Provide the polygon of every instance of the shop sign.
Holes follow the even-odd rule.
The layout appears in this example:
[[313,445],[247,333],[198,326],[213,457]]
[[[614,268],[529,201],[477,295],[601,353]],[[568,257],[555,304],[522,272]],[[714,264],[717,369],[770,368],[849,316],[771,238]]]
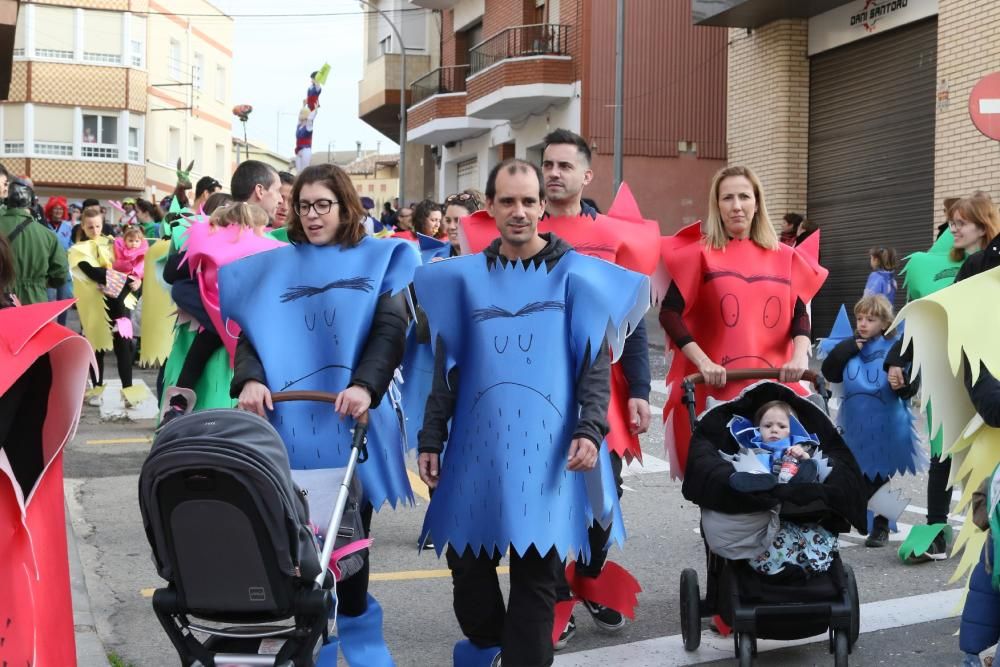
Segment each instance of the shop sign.
[[938,11],[938,0],[852,0],[852,1],[809,19],[808,30],[808,54],[811,55],[834,48],[926,18],[937,15]]

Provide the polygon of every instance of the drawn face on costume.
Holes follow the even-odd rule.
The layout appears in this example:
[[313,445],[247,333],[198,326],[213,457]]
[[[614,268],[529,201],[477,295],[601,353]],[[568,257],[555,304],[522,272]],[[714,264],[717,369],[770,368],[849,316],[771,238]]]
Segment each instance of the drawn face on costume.
[[858,334],[867,340],[878,337],[883,334],[888,325],[883,319],[873,314],[865,313],[861,313],[856,316]]
[[583,188],[590,183],[593,177],[593,172],[576,146],[572,144],[552,144],[545,149],[541,166],[544,178],[546,199],[550,201],[562,203],[576,201],[581,195]]
[[969,253],[977,251],[982,248],[985,241],[985,228],[963,218],[961,214],[956,211],[949,223],[954,239],[954,247]]
[[266,211],[270,219],[274,219],[278,207],[282,201],[281,189],[281,182],[276,172],[272,172],[272,180],[268,188],[258,184],[255,187],[251,202],[257,204]]
[[136,234],[132,234],[125,238],[124,242],[127,248],[132,249],[137,249],[141,247],[142,243],[142,237]]
[[757,211],[757,204],[753,186],[749,179],[743,176],[730,176],[723,179],[719,184],[718,204],[724,228],[727,235],[734,239],[747,239],[750,235],[752,222]]
[[441,212],[437,210],[433,210],[427,215],[426,222],[426,227],[427,235],[433,237],[437,237],[440,229],[441,228],[442,216]]
[[496,194],[494,199],[487,201],[487,209],[495,220],[502,239],[508,245],[514,247],[524,246],[536,239],[538,222],[544,210],[544,202],[539,199],[539,185],[534,171],[518,169],[512,174],[506,169],[501,169],[496,178]]
[[448,236],[451,245],[458,246],[459,242],[458,234],[460,218],[469,215],[467,209],[463,206],[452,204],[447,207],[445,214],[443,223],[445,232]]
[[[296,205],[299,209],[299,215],[306,237],[311,245],[329,245],[334,239],[340,223],[340,208],[335,195],[329,188],[319,182],[305,183],[300,190]],[[322,200],[333,202],[329,211],[321,215],[317,213],[315,204]],[[308,203],[313,204],[305,215],[302,214],[302,206]]]
[[767,443],[779,441],[789,437],[790,431],[790,421],[788,413],[777,405],[768,409],[762,416],[759,424],[759,428],[762,440]]
[[81,223],[81,228],[86,236],[87,239],[95,239],[101,236],[101,232],[103,228],[103,219],[99,216],[89,216],[91,217],[84,218]]
[[287,218],[292,206],[291,199],[292,184],[281,183],[280,187],[281,201],[275,213],[274,222],[274,227],[282,227],[286,224]]

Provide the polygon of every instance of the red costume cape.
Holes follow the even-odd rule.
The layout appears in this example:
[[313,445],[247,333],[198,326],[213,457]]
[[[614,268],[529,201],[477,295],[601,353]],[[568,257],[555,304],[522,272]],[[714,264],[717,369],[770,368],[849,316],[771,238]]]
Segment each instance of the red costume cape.
[[[644,219],[628,186],[623,183],[607,215],[599,214],[594,218],[584,215],[573,217],[545,217],[538,223],[538,232],[543,233],[553,232],[582,254],[593,256],[649,276],[657,269],[660,233],[658,223]],[[642,454],[637,436],[630,434],[628,409],[629,387],[619,363],[612,365],[611,381],[612,387],[608,416],[610,430],[607,439],[610,450],[629,461],[641,458]],[[481,252],[500,235],[494,220],[487,211],[480,211],[462,219],[460,225],[460,242],[463,254]]]
[[84,338],[52,321],[74,302],[66,300],[0,310],[0,396],[38,359],[48,353],[52,368],[52,381],[43,433],[44,470],[25,500],[5,454],[0,452],[0,663],[10,665],[77,665],[68,564],[63,488],[62,449],[75,431],[80,416],[88,366],[95,360],[91,347]]
[[[699,223],[695,223],[662,240],[662,259],[667,272],[681,293],[685,303],[684,322],[697,343],[712,361],[729,369],[760,368],[779,368],[789,360],[794,349],[790,333],[796,299],[809,303],[825,281],[828,272],[808,254],[781,243],[776,251],[765,250],[750,240],[731,240],[724,250],[709,249],[703,242]],[[686,410],[681,403],[681,378],[698,370],[668,338],[667,375],[668,398],[664,410],[666,448],[673,477],[682,479],[686,464],[690,427]],[[698,387],[696,408],[699,413],[704,409],[707,394],[723,401],[734,397],[750,382],[732,382],[721,388]],[[805,389],[796,383],[793,388],[804,393]]]

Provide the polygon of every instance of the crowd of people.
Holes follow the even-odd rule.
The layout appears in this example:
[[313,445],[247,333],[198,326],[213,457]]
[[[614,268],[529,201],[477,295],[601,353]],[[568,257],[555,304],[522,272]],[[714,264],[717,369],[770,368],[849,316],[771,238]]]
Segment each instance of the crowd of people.
[[[814,434],[799,421],[814,342],[809,305],[829,276],[819,261],[814,224],[790,212],[776,228],[768,214],[763,186],[750,168],[731,165],[714,175],[706,220],[662,238],[657,223],[643,219],[625,187],[606,214],[582,197],[593,176],[588,141],[560,129],[546,136],[540,164],[506,159],[490,171],[484,192],[466,189],[437,202],[385,202],[378,220],[342,168],[327,164],[308,166],[295,176],[248,159],[234,170],[227,195],[211,176],[191,186],[178,163],[178,187],[168,201],[80,202],[53,197],[40,207],[29,183],[0,170],[0,290],[7,319],[42,303],[66,304],[36,317],[65,323],[67,298],[75,298],[82,331],[96,355],[85,400],[102,401],[104,351],[113,351],[126,405],[150,398],[131,378],[136,357],[161,367],[159,428],[195,410],[237,407],[269,419],[286,444],[293,470],[344,466],[351,437],[340,421],[369,415],[369,460],[358,468],[363,491],[360,519],[367,538],[376,510],[413,501],[404,454],[415,448],[419,476],[433,492],[418,542],[445,556],[453,577],[454,611],[465,638],[455,649],[456,665],[545,665],[576,636],[576,604],[603,632],[618,632],[634,614],[639,584],[623,567],[607,560],[610,545],[625,543],[621,504],[623,462],[642,458],[638,437],[649,429],[651,377],[645,315],[655,294],[671,360],[665,381],[672,388],[663,415],[672,476],[684,479],[683,494],[702,507],[704,536],[712,550],[747,560],[759,576],[806,577],[829,569],[842,531],[855,527],[873,548],[886,545],[893,517],[878,513],[866,523],[865,506],[894,476],[928,470],[928,530],[915,530],[899,553],[909,564],[945,558],[948,549],[949,473],[957,407],[936,397],[928,461],[909,400],[919,391],[930,320],[906,320],[917,350],[904,349],[894,308],[899,260],[892,248],[872,248],[868,257],[872,273],[848,320],[819,346],[823,375],[840,387],[838,430]],[[908,259],[904,287],[912,305],[960,294],[948,285],[963,281],[979,289],[999,262],[1000,215],[988,194],[978,192],[946,203],[947,222],[931,250]],[[17,410],[56,383],[43,348],[19,373],[4,379],[0,435],[25,499],[43,474],[42,461],[24,450],[44,416]],[[369,557],[366,550],[362,567],[337,585],[339,647],[350,665],[392,665],[382,634],[383,611],[368,591]],[[1000,427],[996,355],[985,354],[951,369],[988,430]],[[700,372],[696,413],[719,400],[742,401],[723,443],[698,441],[681,400],[681,379]],[[793,391],[751,406],[742,393],[752,382],[726,377],[736,370],[765,367]],[[334,410],[273,400],[273,393],[301,389],[338,393]],[[505,605],[495,569],[509,550],[511,591]],[[809,520],[782,515],[781,506],[824,504]],[[733,548],[733,514],[753,529]],[[979,661],[970,630],[961,641],[968,665]],[[992,545],[983,542],[983,558],[992,566]]]

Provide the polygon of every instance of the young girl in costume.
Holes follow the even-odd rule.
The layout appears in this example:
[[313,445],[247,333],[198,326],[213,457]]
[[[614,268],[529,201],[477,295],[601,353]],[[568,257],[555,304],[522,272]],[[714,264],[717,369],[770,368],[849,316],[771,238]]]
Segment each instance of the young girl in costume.
[[[837,419],[846,443],[852,451],[869,485],[869,498],[895,474],[919,472],[927,462],[919,441],[907,400],[916,392],[916,386],[907,384],[893,388],[883,367],[885,359],[895,340],[884,337],[893,319],[892,306],[884,295],[864,296],[854,307],[857,329],[854,337],[841,340],[829,353],[822,365],[822,373],[830,382],[843,383],[843,399]],[[889,534],[889,519],[876,515],[865,543],[868,547],[885,547]]]
[[149,395],[144,385],[133,386],[132,363],[134,356],[133,331],[130,313],[137,303],[137,295],[141,293],[141,280],[114,269],[115,257],[115,239],[102,235],[103,217],[96,207],[88,207],[82,215],[80,226],[84,238],[69,249],[69,259],[83,332],[95,350],[97,363],[97,373],[90,372],[94,387],[88,394],[92,405],[98,405],[104,389],[104,351],[114,350],[124,403],[129,406],[136,405]]
[[894,248],[878,247],[869,251],[870,266],[872,270],[868,278],[864,291],[864,296],[880,294],[886,297],[890,304],[894,302],[897,289],[896,273],[897,267],[897,256]]
[[144,260],[149,247],[142,229],[134,225],[126,228],[122,236],[114,239],[114,245],[115,259],[113,265],[114,270],[125,274],[130,282],[134,281],[141,285],[144,273]]
[[197,277],[197,283],[189,283],[192,287],[197,284],[200,307],[195,314],[201,326],[185,358],[175,385],[166,391],[167,401],[162,410],[161,425],[189,411],[196,403],[195,386],[211,356],[225,345],[218,313],[218,294],[217,271],[227,262],[279,246],[279,242],[263,237],[269,219],[267,213],[257,205],[241,202],[215,210],[207,223],[196,223],[187,230],[182,262],[186,262],[193,277]]

